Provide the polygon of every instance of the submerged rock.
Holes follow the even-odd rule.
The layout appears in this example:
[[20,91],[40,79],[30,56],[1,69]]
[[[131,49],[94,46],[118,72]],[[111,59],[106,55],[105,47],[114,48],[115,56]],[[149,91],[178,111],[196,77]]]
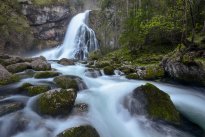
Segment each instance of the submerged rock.
[[27,69],[30,69],[31,67],[30,63],[26,62],[22,63],[18,63],[10,65],[6,67],[8,71],[12,73],[16,73],[21,72]]
[[88,126],[84,126],[74,127],[63,132],[56,136],[59,137],[100,137],[95,128],[92,127],[87,125]]
[[40,114],[54,116],[64,116],[69,114],[70,113],[74,106],[75,100],[77,96],[77,94],[75,90],[73,89],[53,89],[55,90],[51,90],[45,93],[39,98],[37,102],[38,104],[38,110]]
[[65,76],[59,76],[54,78],[54,81],[57,85],[58,86],[61,88],[66,89],[72,88],[78,91],[79,90],[87,89],[87,87],[81,78],[80,78],[76,76],[71,76],[67,75]]
[[1,116],[14,112],[19,110],[23,108],[24,106],[22,103],[18,102],[7,102],[5,103],[1,103],[0,106],[0,116]]
[[43,72],[39,72],[35,73],[34,78],[40,79],[41,78],[50,78],[54,77],[59,76],[60,73],[58,72],[50,71],[47,71]]
[[95,69],[87,69],[85,72],[85,76],[92,77],[92,78],[96,78],[102,75],[100,71],[101,70]]
[[145,107],[144,109],[146,110],[149,116],[150,117],[154,119],[158,119],[174,123],[180,123],[180,118],[179,113],[176,109],[170,98],[170,96],[166,93],[162,91],[153,85],[149,83],[145,84],[147,85],[143,85],[139,87],[134,90],[132,95],[134,98],[135,99],[139,101],[139,104],[143,104]]
[[74,65],[75,65],[74,60],[68,59],[66,58],[64,58],[60,60],[59,59],[58,64],[60,64],[65,66]]

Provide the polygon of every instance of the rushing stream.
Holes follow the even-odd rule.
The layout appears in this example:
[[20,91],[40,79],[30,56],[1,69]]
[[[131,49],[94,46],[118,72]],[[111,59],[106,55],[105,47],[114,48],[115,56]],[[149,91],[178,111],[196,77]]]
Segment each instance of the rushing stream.
[[[56,88],[52,78],[44,79],[36,79],[32,77],[28,77],[23,79],[19,82],[8,86],[0,87],[0,103],[6,101],[16,101],[21,102],[26,106],[21,110],[0,117],[0,137],[54,137],[63,131],[72,127],[89,124],[96,128],[101,137],[193,137],[198,135],[192,133],[195,129],[190,130],[190,131],[164,123],[157,121],[153,121],[142,115],[131,115],[128,110],[124,107],[123,102],[124,98],[128,96],[135,88],[148,82],[146,81],[129,80],[122,76],[117,75],[111,76],[100,75],[96,78],[88,77],[86,73],[87,68],[81,63],[71,66],[63,66],[52,61],[52,68],[64,75],[72,75],[81,77],[87,86],[88,88],[85,90],[78,92],[77,98],[75,104],[83,103],[88,104],[88,112],[78,113],[74,113],[65,118],[56,118],[40,116],[35,110],[36,105],[36,101],[40,95],[29,97],[22,94],[16,94],[16,91],[23,83],[28,82],[34,85],[42,84],[42,83],[50,85],[52,88]],[[169,94],[176,107],[185,117],[205,130],[205,108],[204,110],[205,100],[204,89],[178,85],[155,82],[148,81]],[[83,49],[83,57],[79,57],[84,59],[88,53],[88,44],[93,51],[97,49],[97,44],[94,32],[84,23],[88,12],[85,12],[77,15],[71,22],[63,45],[55,49],[40,54],[45,55],[47,59],[59,59],[65,57],[71,57],[75,58],[75,54],[81,49]],[[85,29],[89,31],[90,38],[84,41],[84,46],[79,46],[82,44],[77,44],[77,49],[73,46],[85,39],[84,34],[79,36],[79,33],[86,33]],[[67,45],[70,48],[66,48]]]

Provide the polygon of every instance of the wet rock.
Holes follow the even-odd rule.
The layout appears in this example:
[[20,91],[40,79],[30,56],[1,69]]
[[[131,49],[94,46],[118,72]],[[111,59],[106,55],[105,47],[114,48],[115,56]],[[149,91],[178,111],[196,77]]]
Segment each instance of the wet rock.
[[31,62],[32,69],[36,70],[37,71],[44,71],[51,70],[51,64],[47,62],[47,61],[42,58],[37,58],[37,59]]
[[20,88],[24,90],[31,86],[34,86],[32,84],[28,83],[23,83],[23,84]]
[[13,75],[0,64],[0,85],[4,85],[16,82],[20,80],[19,76],[15,75]]
[[65,116],[69,114],[72,110],[74,106],[75,100],[77,96],[77,92],[73,89],[55,89],[57,90],[52,90],[45,93],[39,98],[37,102],[38,104],[38,109],[40,114],[52,116]]
[[162,64],[165,70],[169,76],[176,80],[178,80],[182,82],[194,84],[197,84],[205,86],[205,60],[203,56],[203,52],[202,50],[201,54],[197,54],[197,52],[189,52],[184,55],[181,54],[183,53],[177,52],[172,55],[173,56],[166,57],[163,59]]
[[[23,58],[17,56],[13,56],[4,55],[3,57],[5,58],[2,58],[0,59],[0,63],[5,66],[7,66],[13,64],[24,62]],[[5,56],[7,56],[7,57],[6,59]]]
[[103,68],[109,66],[110,66],[110,62],[106,61],[99,61],[97,62],[96,62],[95,66],[98,68]]
[[39,72],[35,73],[34,78],[40,79],[43,78],[50,78],[54,77],[59,76],[60,73],[58,72],[50,71],[47,71],[43,72]]
[[74,107],[74,108],[73,112],[74,110],[74,114],[78,113],[77,114],[84,112],[88,112],[88,105],[84,103],[79,103],[81,104],[76,104]]
[[72,59],[68,59],[64,58],[60,60],[59,59],[58,63],[65,66],[74,65],[75,65],[74,61]]
[[107,66],[103,68],[105,75],[114,75],[114,68],[111,66]]
[[92,127],[87,125],[88,126],[84,126],[74,127],[63,132],[56,136],[59,137],[100,137],[95,128]]
[[0,103],[0,116],[6,115],[7,114],[17,111],[23,108],[24,106],[22,103],[18,102],[6,102],[4,103]]
[[68,76],[59,76],[54,78],[54,81],[57,85],[58,86],[61,88],[66,89],[72,88],[78,91],[80,90],[87,89],[87,87],[81,78],[80,78],[76,76],[72,76],[66,75]]
[[103,75],[101,74],[100,70],[96,69],[89,69],[85,71],[85,76],[92,77],[92,78],[96,78]]
[[132,74],[128,74],[126,77],[126,78],[131,79],[136,79],[134,80],[139,79],[140,79],[139,75],[136,73],[130,73]]
[[28,90],[28,94],[31,96],[33,96],[49,91],[51,88],[47,85],[43,85],[31,86],[28,84],[23,86],[27,88],[24,88]]
[[8,71],[12,73],[16,73],[21,72],[27,69],[30,69],[31,67],[30,63],[26,62],[22,63],[19,63],[10,65],[6,67]]
[[[132,95],[135,100],[139,101],[139,103],[138,105],[142,104],[145,106],[144,110],[145,109],[149,117],[153,119],[158,119],[174,123],[178,124],[179,122],[180,124],[180,118],[179,113],[176,109],[170,98],[170,96],[153,85],[149,83],[145,84],[147,85],[143,85],[139,87],[134,90]],[[141,107],[136,108],[138,109],[142,109]],[[138,110],[134,112],[141,111],[139,110]],[[131,111],[132,109],[128,110]]]

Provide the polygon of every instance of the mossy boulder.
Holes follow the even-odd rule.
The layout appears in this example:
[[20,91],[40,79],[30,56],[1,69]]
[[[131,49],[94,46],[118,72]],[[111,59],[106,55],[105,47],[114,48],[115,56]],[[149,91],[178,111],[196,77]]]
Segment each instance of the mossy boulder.
[[137,69],[137,74],[138,74],[140,79],[147,80],[151,80],[158,79],[164,77],[165,73],[164,68],[161,66],[157,64],[153,65],[149,65],[144,67],[141,67],[144,69],[139,68],[141,69]]
[[33,69],[37,71],[44,71],[51,70],[51,64],[47,62],[44,58],[37,58],[31,62],[31,65],[32,69]]
[[69,59],[65,58],[62,58],[62,59],[58,61],[58,64],[65,65],[63,66],[75,65],[74,60]]
[[75,100],[77,96],[77,92],[73,89],[54,89],[42,94],[40,98],[39,98],[37,102],[38,104],[38,110],[40,114],[52,116],[64,116],[69,114],[72,110],[74,106]]
[[60,73],[59,72],[49,71],[45,71],[43,72],[39,72],[35,73],[34,78],[40,79],[43,78],[50,78],[54,77],[59,76]]
[[100,137],[98,133],[95,128],[94,128],[90,126],[81,126],[77,127],[74,127],[63,132],[56,136],[59,137]]
[[136,73],[132,73],[130,74],[129,74],[125,77],[128,79],[139,79],[139,75]]
[[114,75],[114,71],[115,69],[111,66],[107,66],[103,68],[105,75]]
[[[140,98],[144,97],[146,101],[140,103],[146,104],[146,108],[145,108],[150,118],[151,117],[153,119],[158,119],[163,120],[168,122],[177,123],[177,124],[180,123],[180,118],[179,113],[176,109],[170,98],[170,96],[166,93],[162,91],[155,86],[149,83],[145,84],[147,85],[143,85],[137,88],[133,91],[133,95],[137,100],[141,100]],[[137,96],[140,94],[142,94],[142,96]]]
[[[28,90],[28,94],[31,96],[34,96],[39,94],[44,93],[50,90],[51,88],[47,85],[43,85],[31,86],[27,85],[27,86],[28,87],[24,88]],[[26,86],[25,84],[24,86]]]
[[102,55],[100,52],[101,51],[94,51],[90,53],[89,52],[88,59],[89,60],[99,60]]
[[97,62],[96,62],[95,66],[98,68],[103,68],[107,66],[110,66],[110,62],[108,61],[99,61]]
[[23,83],[21,87],[20,88],[25,90],[26,89],[31,86],[34,86],[32,84],[28,83]]
[[67,89],[72,88],[78,91],[78,90],[82,90],[87,88],[87,87],[81,78],[80,78],[76,76],[73,76],[67,75],[65,76],[59,76],[54,78],[54,81],[58,87],[65,89]]
[[21,72],[27,69],[31,69],[31,67],[30,63],[26,62],[22,63],[19,63],[10,65],[6,67],[8,71],[12,73],[16,73]]

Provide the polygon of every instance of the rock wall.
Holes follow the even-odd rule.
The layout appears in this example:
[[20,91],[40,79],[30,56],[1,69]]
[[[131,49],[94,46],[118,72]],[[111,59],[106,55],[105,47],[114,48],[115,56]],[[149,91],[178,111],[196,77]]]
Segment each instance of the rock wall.
[[72,17],[78,13],[83,11],[87,9],[96,9],[98,4],[98,0],[0,0],[1,3],[0,8],[0,29],[2,33],[0,36],[0,53],[17,54],[22,55],[22,54],[41,50],[54,47],[60,45],[63,41],[68,25]]

